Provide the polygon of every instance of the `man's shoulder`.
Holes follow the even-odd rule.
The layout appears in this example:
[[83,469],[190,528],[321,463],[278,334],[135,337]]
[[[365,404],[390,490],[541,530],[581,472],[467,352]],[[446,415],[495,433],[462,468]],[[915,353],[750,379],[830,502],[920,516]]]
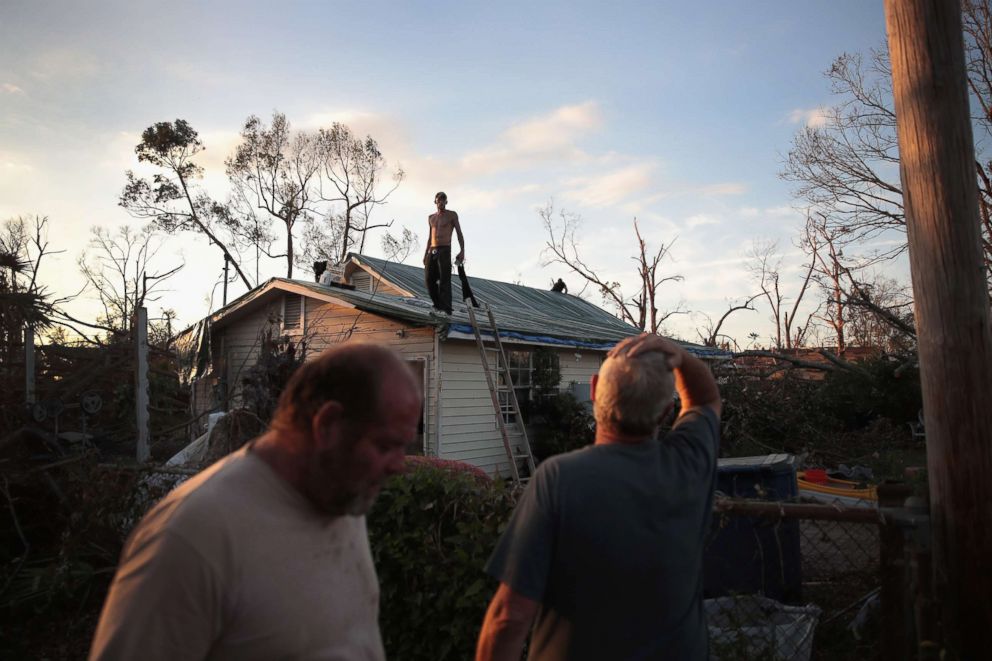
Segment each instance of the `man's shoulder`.
[[237,503],[245,497],[239,485],[249,486],[252,460],[243,449],[224,457],[177,487],[163,498],[148,514],[141,525],[150,525],[157,529],[188,533],[189,535],[208,534],[212,531],[216,531],[222,522],[229,521],[239,510]]
[[698,406],[693,408],[687,409],[681,412],[672,429],[672,432],[680,431],[693,433],[697,435],[711,435],[715,438],[719,436],[719,429],[720,421],[719,417],[713,409],[708,406]]
[[547,479],[558,479],[563,472],[568,473],[582,470],[587,466],[594,466],[596,462],[594,445],[590,445],[581,448],[549,457],[538,466],[538,473]]

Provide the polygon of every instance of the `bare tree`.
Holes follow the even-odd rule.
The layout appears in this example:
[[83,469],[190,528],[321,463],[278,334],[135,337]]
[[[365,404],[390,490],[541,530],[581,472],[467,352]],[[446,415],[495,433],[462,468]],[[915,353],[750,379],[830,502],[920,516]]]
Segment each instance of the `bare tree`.
[[[243,272],[231,248],[235,241],[237,219],[228,209],[212,200],[205,192],[197,190],[194,186],[195,181],[202,177],[203,169],[192,160],[204,148],[196,131],[184,120],[178,119],[174,122],[159,122],[142,132],[142,140],[135,149],[140,162],[146,162],[162,169],[149,180],[136,177],[131,170],[126,173],[127,181],[118,203],[136,218],[150,220],[155,227],[169,233],[192,231],[201,233],[222,252],[226,262],[232,265],[246,288],[252,289],[251,283]],[[222,238],[221,232],[225,232],[231,238]]]
[[181,265],[162,273],[151,273],[149,269],[161,245],[149,227],[137,232],[124,225],[115,234],[102,227],[91,228],[90,251],[81,254],[77,262],[81,272],[102,308],[102,312],[97,318],[97,325],[111,335],[128,333],[131,329],[135,310],[150,301],[157,300],[157,291],[165,281],[182,269]]
[[[273,258],[285,257],[287,264],[287,277],[292,279],[295,257],[293,232],[298,219],[316,216],[319,212],[315,205],[318,200],[323,157],[317,136],[306,132],[291,132],[290,124],[283,113],[274,112],[270,126],[265,126],[257,116],[252,115],[246,121],[241,132],[242,142],[225,162],[227,174],[232,184],[232,206],[250,220],[239,224],[254,231],[248,238],[255,247]],[[255,214],[261,210],[269,219],[276,218],[283,224],[286,234],[285,253],[273,255],[266,245],[268,236]]]
[[702,330],[697,329],[697,334],[702,342],[706,346],[715,347],[720,344],[720,339],[723,338],[728,345],[732,342],[736,347],[737,343],[735,339],[721,333],[722,326],[730,316],[736,312],[744,310],[756,311],[752,305],[753,301],[766,294],[763,292],[751,296],[742,303],[738,304],[730,303],[727,310],[723,313],[716,323],[705,313],[700,313],[707,319]]
[[846,312],[847,318],[846,326],[851,345],[872,348],[884,353],[899,355],[911,353],[915,350],[915,329],[913,325],[912,296],[907,287],[890,278],[875,275],[857,284],[858,292],[848,296]]
[[[822,124],[804,127],[795,137],[782,174],[783,178],[796,184],[795,195],[809,204],[811,211],[821,215],[840,246],[855,242],[861,243],[888,230],[906,231],[898,169],[898,148],[895,127],[895,114],[892,108],[891,73],[886,50],[872,50],[867,63],[859,54],[842,54],[826,73],[833,94],[838,98],[837,106],[823,110]],[[905,243],[900,243],[885,255],[892,258],[905,250]]]
[[814,277],[824,294],[826,305],[819,308],[825,310],[817,316],[828,325],[834,334],[837,353],[842,356],[845,352],[847,345],[845,334],[846,310],[848,295],[842,284],[842,276],[850,274],[851,267],[844,265],[841,260],[844,256],[843,249],[838,246],[838,242],[825,217],[821,214],[810,214],[803,231],[803,245],[809,249],[811,260],[810,269],[816,273]]
[[777,242],[756,242],[748,254],[749,262],[748,266],[760,290],[759,297],[764,297],[768,304],[771,312],[771,319],[775,325],[775,348],[779,350],[793,348],[802,345],[811,323],[814,314],[808,314],[805,323],[797,326],[796,319],[799,314],[799,309],[810,284],[816,252],[815,245],[805,246],[811,249],[810,264],[804,266],[805,273],[791,307],[787,305],[788,298],[784,291],[784,286],[781,280],[782,257],[778,249]]
[[403,262],[412,252],[416,252],[419,244],[418,235],[404,226],[400,235],[401,236],[397,237],[390,233],[385,234],[381,240],[381,249],[388,260],[399,262]]
[[[906,251],[903,197],[898,167],[899,159],[889,59],[885,46],[870,52],[867,60],[858,54],[841,54],[825,74],[838,104],[825,110],[820,124],[803,128],[796,135],[780,176],[796,185],[794,194],[808,204],[812,212],[820,215],[838,251],[853,243],[863,243],[891,230],[902,236],[903,240],[878,250],[877,257],[892,258]],[[962,9],[969,85],[974,105],[982,110],[973,120],[986,139],[992,135],[992,11],[989,0],[963,0]],[[982,249],[989,291],[992,296],[992,165],[980,149],[987,140],[976,143]]]
[[674,315],[687,313],[681,302],[673,309],[659,310],[657,304],[660,289],[665,283],[683,281],[682,275],[662,275],[660,269],[674,242],[662,243],[657,250],[649,250],[635,218],[634,229],[638,247],[638,254],[632,258],[637,264],[638,287],[635,294],[628,296],[624,293],[620,282],[607,280],[598,275],[581,257],[576,233],[581,223],[579,215],[562,210],[556,216],[554,206],[550,203],[538,211],[548,236],[542,255],[544,267],[555,263],[564,265],[598,290],[604,302],[611,305],[622,319],[642,330],[657,333],[667,319]]
[[389,176],[392,186],[383,181],[387,163],[373,137],[356,138],[346,125],[336,122],[329,128],[322,128],[318,133],[317,139],[323,160],[321,199],[341,208],[335,215],[328,215],[327,220],[341,223],[341,231],[332,233],[340,238],[339,260],[343,261],[352,246],[357,244],[359,252],[363,251],[367,233],[371,229],[391,226],[392,222],[370,225],[370,217],[376,206],[383,205],[403,180],[405,173],[399,166]]

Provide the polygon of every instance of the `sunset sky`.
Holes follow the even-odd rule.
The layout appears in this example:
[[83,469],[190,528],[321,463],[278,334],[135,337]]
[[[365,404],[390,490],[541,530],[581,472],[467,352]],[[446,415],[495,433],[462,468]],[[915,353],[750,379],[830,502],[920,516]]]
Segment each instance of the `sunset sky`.
[[[406,261],[419,262],[435,191],[444,189],[463,222],[470,275],[545,287],[561,276],[574,294],[582,283],[561,266],[541,267],[545,235],[536,209],[548,203],[581,215],[580,249],[586,261],[609,280],[629,281],[634,272],[634,217],[651,245],[676,240],[665,273],[684,275],[684,282],[666,286],[658,302],[663,309],[681,303],[695,313],[672,318],[668,331],[693,340],[705,314],[715,316],[755,290],[743,257],[754,241],[778,240],[797,270],[801,256],[791,245],[804,217],[779,174],[793,134],[833,101],[823,72],[841,52],[864,53],[885,43],[881,1],[615,2],[191,2],[3,0],[0,14],[0,219],[37,214],[49,216],[51,248],[66,251],[43,266],[42,280],[59,296],[78,291],[81,280],[76,263],[93,226],[141,225],[116,204],[142,130],[155,122],[183,118],[200,132],[207,188],[221,199],[226,195],[223,161],[237,144],[239,127],[251,113],[268,120],[275,109],[285,113],[296,128],[311,129],[338,121],[376,139],[391,166],[401,165],[408,177],[374,218],[417,231],[421,248]],[[222,261],[200,236],[164,236],[156,264],[161,271],[186,263],[149,312],[173,307],[185,326],[218,307]],[[736,316],[728,331],[743,342],[750,331],[771,335],[767,308]],[[281,261],[261,265],[262,278],[286,274]],[[72,305],[78,315],[97,313],[85,298]]]

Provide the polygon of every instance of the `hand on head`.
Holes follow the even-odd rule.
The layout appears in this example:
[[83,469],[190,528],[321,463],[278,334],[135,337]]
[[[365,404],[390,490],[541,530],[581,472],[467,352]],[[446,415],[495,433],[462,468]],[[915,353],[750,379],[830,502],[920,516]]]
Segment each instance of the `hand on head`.
[[685,350],[673,341],[658,335],[648,333],[644,333],[638,336],[627,338],[619,343],[606,355],[610,358],[633,358],[641,354],[653,352],[662,353],[666,355],[669,368],[673,370],[677,369],[682,363]]

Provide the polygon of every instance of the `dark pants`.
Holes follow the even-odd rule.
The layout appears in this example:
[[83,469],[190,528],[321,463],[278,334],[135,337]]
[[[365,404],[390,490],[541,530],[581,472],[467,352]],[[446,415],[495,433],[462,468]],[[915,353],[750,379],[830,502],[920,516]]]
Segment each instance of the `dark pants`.
[[449,314],[452,312],[451,293],[451,277],[452,267],[450,246],[441,246],[429,250],[425,273],[426,285],[434,307]]

